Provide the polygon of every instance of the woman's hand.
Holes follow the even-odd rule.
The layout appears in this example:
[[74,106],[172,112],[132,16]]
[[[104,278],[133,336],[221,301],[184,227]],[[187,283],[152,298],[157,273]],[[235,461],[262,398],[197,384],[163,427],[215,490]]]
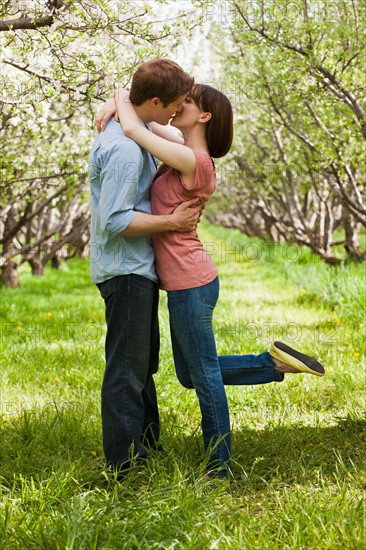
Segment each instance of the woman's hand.
[[96,125],[98,133],[104,131],[107,123],[113,115],[116,122],[119,122],[119,117],[115,102],[114,95],[106,101],[102,106],[98,112],[96,118]]
[[125,102],[130,103],[129,98],[129,92],[124,88],[117,84],[115,89],[114,96],[114,100],[117,106],[118,102],[120,102],[124,103]]

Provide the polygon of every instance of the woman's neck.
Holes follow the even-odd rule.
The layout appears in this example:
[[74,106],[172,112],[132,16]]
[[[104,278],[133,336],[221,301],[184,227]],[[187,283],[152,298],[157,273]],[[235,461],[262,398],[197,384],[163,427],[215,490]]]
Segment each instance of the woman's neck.
[[201,130],[201,128],[197,129],[198,131],[192,130],[194,131],[186,132],[182,131],[183,136],[184,140],[184,144],[192,149],[192,150],[209,154],[207,142],[204,134]]

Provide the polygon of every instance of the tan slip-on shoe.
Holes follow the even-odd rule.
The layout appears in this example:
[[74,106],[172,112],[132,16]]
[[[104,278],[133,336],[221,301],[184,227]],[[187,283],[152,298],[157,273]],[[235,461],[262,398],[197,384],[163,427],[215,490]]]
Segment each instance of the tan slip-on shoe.
[[294,368],[300,372],[309,373],[320,377],[324,375],[325,371],[323,366],[314,358],[308,355],[302,353],[281,342],[275,341],[271,346],[269,352],[271,356]]

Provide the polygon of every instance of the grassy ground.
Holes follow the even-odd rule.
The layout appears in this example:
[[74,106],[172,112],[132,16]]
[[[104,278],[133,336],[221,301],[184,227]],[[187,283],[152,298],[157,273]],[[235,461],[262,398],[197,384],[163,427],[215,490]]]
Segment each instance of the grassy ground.
[[181,387],[174,376],[164,294],[161,298],[162,349],[160,370],[157,377],[163,432],[162,441],[168,452],[165,457],[151,456],[145,469],[133,471],[123,483],[104,484],[99,403],[104,361],[104,304],[89,279],[88,262],[80,260],[64,265],[60,271],[48,270],[44,278],[34,278],[24,269],[19,290],[2,290],[0,428],[0,549],[239,549],[360,549],[366,546],[364,493],[366,485],[365,464],[365,327],[364,265],[328,268],[304,250],[272,245],[244,237],[237,232],[202,224],[201,235],[221,274],[221,299],[216,311],[215,330],[219,353],[262,352],[273,339],[282,339],[320,357],[328,372],[322,379],[304,375],[288,375],[283,383],[252,387],[231,387],[227,390],[233,425],[234,479],[205,481],[199,411],[195,393]]

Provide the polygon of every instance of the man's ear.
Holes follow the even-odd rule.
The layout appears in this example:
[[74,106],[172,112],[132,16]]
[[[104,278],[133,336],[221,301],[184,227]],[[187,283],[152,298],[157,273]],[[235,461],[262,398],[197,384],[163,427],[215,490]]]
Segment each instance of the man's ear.
[[153,107],[153,108],[158,106],[160,102],[160,99],[156,97],[155,97],[150,100],[150,106]]

